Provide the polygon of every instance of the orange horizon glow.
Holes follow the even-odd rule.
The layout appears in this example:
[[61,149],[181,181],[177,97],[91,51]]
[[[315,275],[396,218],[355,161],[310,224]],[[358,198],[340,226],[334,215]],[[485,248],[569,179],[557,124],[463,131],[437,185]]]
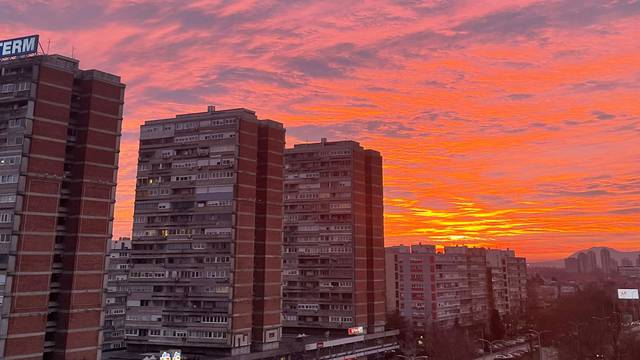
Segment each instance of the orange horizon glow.
[[242,107],[256,111],[256,115],[285,123],[288,147],[299,142],[351,139],[382,153],[384,161],[386,245],[422,243],[510,248],[533,261],[561,258],[590,246],[607,246],[622,250],[640,250],[640,46],[640,3],[636,1],[515,1],[511,2],[425,1],[311,2],[307,3],[242,1],[121,1],[72,3],[61,0],[42,3],[11,1],[0,10],[6,20],[0,26],[1,39],[38,33],[44,49],[69,56],[73,48],[82,68],[95,68],[120,75],[127,85],[113,237],[131,235],[139,127],[145,121],[203,110],[211,103],[220,109]]

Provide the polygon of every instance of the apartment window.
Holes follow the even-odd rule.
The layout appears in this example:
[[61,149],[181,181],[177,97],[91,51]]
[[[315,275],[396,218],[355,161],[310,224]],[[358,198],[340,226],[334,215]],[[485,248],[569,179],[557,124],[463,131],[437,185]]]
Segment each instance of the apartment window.
[[0,213],[0,223],[7,223],[11,222],[12,218],[12,214],[7,212],[3,212],[5,213]]
[[16,201],[16,195],[14,194],[0,194],[0,203],[12,203]]
[[192,249],[205,249],[206,247],[205,243],[196,243],[192,244]]
[[129,328],[128,327],[125,331],[125,334],[131,336],[138,336],[139,334],[139,329]]
[[202,323],[227,323],[227,317],[225,316],[203,316],[202,319]]
[[170,203],[158,203],[158,209],[170,209]]
[[151,164],[147,163],[142,163],[138,165],[138,170],[141,171],[146,171],[151,169]]
[[318,311],[319,309],[319,305],[317,304],[298,304],[297,307],[298,310],[305,310]]
[[31,86],[31,83],[29,82],[21,82],[17,84],[17,91],[22,91],[29,90]]
[[1,233],[0,236],[0,243],[9,243],[11,240],[11,234],[9,233]]
[[162,330],[158,329],[149,329],[148,331],[148,335],[151,336],[162,336]]
[[226,271],[207,271],[206,276],[208,278],[226,278],[226,275],[227,277]]
[[19,163],[19,156],[11,156],[7,157],[0,157],[0,166],[10,166]]
[[14,92],[16,87],[16,85],[14,84],[5,84],[0,87],[0,93],[5,93]]
[[13,183],[17,183],[17,179],[18,179],[17,175],[13,174],[8,174],[10,175],[1,175],[0,178],[0,183],[2,184]]
[[175,155],[175,151],[173,150],[163,150],[161,153],[161,157],[163,158],[167,158],[171,157]]

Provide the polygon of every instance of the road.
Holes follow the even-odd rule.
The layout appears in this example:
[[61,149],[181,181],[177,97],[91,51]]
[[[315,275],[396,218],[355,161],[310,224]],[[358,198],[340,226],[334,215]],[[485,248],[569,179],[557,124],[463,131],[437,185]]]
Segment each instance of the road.
[[526,344],[517,345],[512,347],[506,348],[499,350],[494,351],[493,354],[488,354],[481,357],[476,358],[475,360],[493,360],[496,355],[501,354],[505,354],[517,351],[518,350],[525,350],[525,351],[529,349],[529,344],[525,343]]

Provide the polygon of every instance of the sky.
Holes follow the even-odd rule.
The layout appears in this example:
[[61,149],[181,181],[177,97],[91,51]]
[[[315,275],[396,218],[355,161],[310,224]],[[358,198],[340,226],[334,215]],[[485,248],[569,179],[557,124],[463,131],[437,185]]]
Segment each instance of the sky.
[[113,236],[127,236],[131,233],[139,127],[144,121],[183,113],[204,111],[209,104],[221,109],[243,107],[255,110],[258,116],[285,123],[288,147],[300,142],[352,139],[381,152],[384,158],[385,241],[387,245],[425,243],[512,248],[532,261],[560,258],[590,246],[608,246],[623,250],[638,250],[640,243],[640,1],[591,0],[559,1],[361,1],[251,1],[132,0],[128,1],[4,1],[0,9],[0,37],[8,38],[37,33],[48,52],[78,57],[81,68],[95,68],[120,75],[127,85]]

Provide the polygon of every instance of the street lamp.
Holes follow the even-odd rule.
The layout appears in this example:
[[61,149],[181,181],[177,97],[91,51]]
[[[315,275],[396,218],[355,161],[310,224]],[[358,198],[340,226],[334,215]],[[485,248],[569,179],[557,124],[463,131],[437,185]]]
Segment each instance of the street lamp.
[[542,360],[542,353],[541,338],[541,334],[548,332],[547,330],[539,331],[533,329],[529,329],[529,333],[530,332],[536,335],[538,339],[538,343],[539,359]]
[[476,340],[483,342],[481,343],[485,343],[488,344],[488,349],[489,347],[490,354],[493,354],[492,349],[492,343],[490,341],[480,338]]

